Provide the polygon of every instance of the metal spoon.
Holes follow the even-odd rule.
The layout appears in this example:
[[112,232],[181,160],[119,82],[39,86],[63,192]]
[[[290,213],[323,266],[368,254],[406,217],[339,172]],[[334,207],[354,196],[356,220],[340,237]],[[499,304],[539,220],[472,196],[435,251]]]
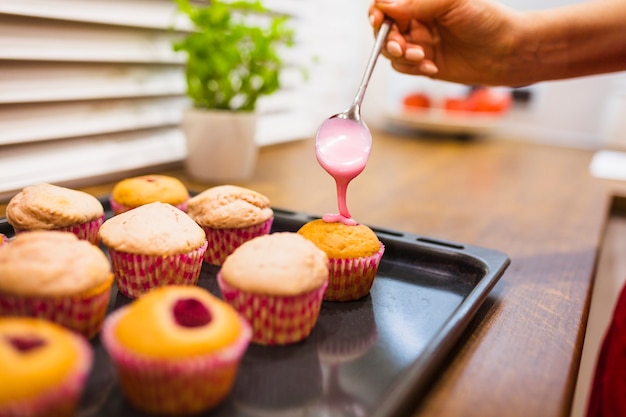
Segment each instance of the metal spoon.
[[391,20],[385,19],[378,32],[372,52],[363,77],[355,98],[352,104],[346,111],[334,115],[325,120],[318,130],[315,143],[317,161],[335,180],[337,187],[338,203],[340,212],[338,216],[333,216],[332,219],[343,221],[350,221],[350,215],[346,203],[346,192],[348,183],[358,175],[364,169],[370,153],[372,142],[372,136],[366,124],[361,120],[360,107],[377,59],[380,53],[391,26]]

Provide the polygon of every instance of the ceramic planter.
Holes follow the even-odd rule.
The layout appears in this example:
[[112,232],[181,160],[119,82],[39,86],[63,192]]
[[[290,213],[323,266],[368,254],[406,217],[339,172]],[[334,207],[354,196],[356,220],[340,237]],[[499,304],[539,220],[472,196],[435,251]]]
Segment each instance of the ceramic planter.
[[187,154],[185,166],[190,176],[198,180],[209,182],[219,182],[249,179],[253,175],[258,153],[258,146],[255,141],[255,136],[257,116],[255,112],[241,112],[221,110],[211,110],[190,108],[184,111],[182,122],[182,128],[186,138]]

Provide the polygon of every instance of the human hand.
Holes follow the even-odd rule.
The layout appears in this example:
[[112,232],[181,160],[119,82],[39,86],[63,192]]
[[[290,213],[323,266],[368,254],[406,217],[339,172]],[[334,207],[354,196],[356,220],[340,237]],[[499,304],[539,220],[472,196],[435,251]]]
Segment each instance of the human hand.
[[381,53],[391,61],[392,67],[398,72],[415,75],[422,75],[448,81],[477,85],[509,85],[513,82],[510,70],[515,61],[515,48],[520,25],[524,15],[489,0],[374,0],[369,9],[370,20],[376,33],[386,14],[395,22],[388,36],[386,46]]

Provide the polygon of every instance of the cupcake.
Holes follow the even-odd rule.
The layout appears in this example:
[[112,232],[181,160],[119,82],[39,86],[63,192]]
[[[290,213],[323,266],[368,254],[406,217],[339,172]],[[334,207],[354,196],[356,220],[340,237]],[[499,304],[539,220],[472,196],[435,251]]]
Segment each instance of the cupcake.
[[0,246],[0,316],[28,316],[48,319],[91,338],[99,332],[107,310],[113,279],[110,263],[103,251],[98,247],[78,238],[73,233],[56,231],[30,231],[18,235],[7,244]]
[[208,189],[190,199],[188,205],[188,213],[205,231],[208,242],[208,247],[204,261],[210,264],[219,266],[230,253],[244,242],[252,238],[269,233],[274,219],[274,214],[267,197],[255,191],[232,185],[223,185]]
[[252,325],[253,332],[252,341],[259,344],[270,345],[283,345],[298,342],[308,337],[317,321],[322,303],[322,298],[328,283],[328,260],[324,252],[300,235],[290,232],[280,232],[257,237],[242,244],[227,257],[217,274],[218,285],[225,300],[235,307]]
[[384,246],[375,233],[367,226],[362,224],[354,225],[348,225],[338,222],[327,222],[321,219],[317,219],[304,224],[297,232],[314,243],[327,254],[329,261],[329,284],[323,300],[334,301],[348,301],[358,299],[368,294],[371,288],[384,252]]
[[127,178],[115,184],[109,199],[114,216],[142,205],[157,202],[168,203],[185,212],[187,208],[187,201],[189,197],[189,193],[185,185],[178,179],[170,176],[162,175],[145,175],[135,177]]
[[183,211],[167,203],[155,202],[140,206],[134,209],[112,217],[104,222],[99,231],[99,237],[108,250],[118,289],[126,297],[135,298],[155,287],[175,284],[186,285],[195,285],[198,280],[207,244],[204,231]]
[[90,194],[80,191],[45,183],[26,187],[16,194],[9,202],[6,209],[6,220],[13,228],[16,234],[30,230],[58,230],[72,232],[80,238],[97,244],[97,232],[104,219],[104,209],[100,201]]
[[117,369],[122,392],[133,406],[148,413],[178,415],[197,413],[214,408],[229,394],[233,386],[241,359],[249,344],[251,333],[249,324],[229,305],[203,288],[196,286],[168,286],[155,289],[129,304],[116,310],[107,317],[102,331],[101,340]]
[[61,326],[43,319],[27,318],[12,318],[2,317],[0,321],[0,385],[0,415],[6,417],[45,417],[49,416],[68,417],[75,415],[93,360],[92,348],[83,337]]

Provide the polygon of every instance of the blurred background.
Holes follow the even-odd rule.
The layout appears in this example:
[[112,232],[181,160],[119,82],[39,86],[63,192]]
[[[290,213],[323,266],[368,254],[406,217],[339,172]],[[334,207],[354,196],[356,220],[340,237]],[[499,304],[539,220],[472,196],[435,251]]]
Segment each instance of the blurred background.
[[[171,44],[178,35],[190,29],[188,22],[176,12],[172,0],[5,0],[0,3],[0,199],[7,200],[15,191],[36,181],[79,184],[153,167],[179,163],[187,155],[179,124],[183,108],[189,104],[185,95],[183,57],[172,51]],[[276,12],[290,14],[297,37],[296,47],[283,51],[292,68],[284,73],[282,91],[263,99],[258,108],[261,118],[257,141],[262,146],[312,137],[323,119],[348,107],[358,87],[373,41],[367,15],[369,0],[346,1],[318,0],[266,0],[265,4]],[[626,77],[622,72],[609,75],[542,83],[514,90],[504,89],[513,99],[510,108],[491,127],[501,134],[493,135],[493,140],[519,139],[589,149],[626,148],[626,126],[623,121],[626,107]],[[468,87],[397,74],[382,57],[378,62],[362,110],[366,123],[374,129],[391,129],[405,110],[401,104],[408,93],[425,92],[436,101],[463,91]],[[521,9],[536,9],[566,4],[564,0],[534,1],[506,0],[506,4]],[[413,129],[419,138],[421,118],[405,119],[404,128]],[[308,75],[304,81],[300,73],[304,67]]]

